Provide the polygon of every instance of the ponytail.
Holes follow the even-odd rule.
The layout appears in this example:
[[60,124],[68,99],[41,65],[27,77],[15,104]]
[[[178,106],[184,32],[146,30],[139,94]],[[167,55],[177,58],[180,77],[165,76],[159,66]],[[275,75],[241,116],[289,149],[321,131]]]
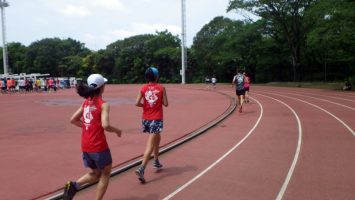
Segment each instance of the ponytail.
[[82,97],[86,99],[86,98],[91,97],[97,96],[100,92],[100,88],[97,88],[95,91],[94,87],[91,87],[83,83],[80,83],[77,87],[76,89],[78,94]]

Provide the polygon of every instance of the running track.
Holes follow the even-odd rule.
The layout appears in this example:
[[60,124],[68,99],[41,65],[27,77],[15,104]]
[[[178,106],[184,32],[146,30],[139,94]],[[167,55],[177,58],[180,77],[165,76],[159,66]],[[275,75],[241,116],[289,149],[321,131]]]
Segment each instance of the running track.
[[[125,200],[142,199],[355,199],[355,133],[355,93],[346,93],[326,90],[291,88],[261,87],[252,87],[252,102],[244,106],[244,113],[234,112],[226,119],[202,135],[163,155],[161,159],[165,169],[158,173],[148,168],[146,174],[147,184],[141,186],[136,179],[133,169],[112,178],[105,199],[121,199]],[[81,175],[83,171],[77,154],[71,153],[77,151],[76,143],[68,135],[73,135],[76,129],[62,137],[57,133],[52,136],[63,141],[58,147],[58,142],[48,141],[51,136],[46,134],[46,126],[63,133],[65,124],[49,123],[41,129],[36,128],[37,120],[23,120],[20,127],[25,128],[9,128],[10,122],[1,125],[1,148],[5,147],[5,151],[1,151],[1,157],[5,159],[5,167],[0,177],[18,189],[13,195],[10,187],[0,189],[0,194],[7,199],[30,199],[49,191],[64,180]],[[204,88],[197,85],[189,86],[167,85],[170,106],[166,111],[166,126],[163,137],[166,143],[191,131],[212,120],[226,109],[229,103],[227,99],[218,93],[211,91],[195,90]],[[127,105],[121,106],[122,102],[116,102],[112,99],[113,104],[118,103],[117,107],[123,114],[114,116],[127,127],[126,132],[133,135],[110,144],[115,160],[123,161],[135,156],[144,150],[144,141],[136,141],[138,128],[128,128],[136,126],[129,120],[124,121],[124,117],[131,116],[132,109],[126,109]],[[37,162],[36,155],[32,155],[30,150],[36,149],[36,144],[40,147],[35,151],[46,165],[42,170],[34,169],[32,162]],[[79,192],[76,199],[93,199],[94,186]],[[127,104],[132,103],[127,90],[123,87],[112,88],[110,94],[116,91],[123,95],[127,92]],[[233,89],[228,86],[218,86],[217,90],[234,97]],[[16,159],[11,153],[27,144],[31,145],[29,150],[20,152]],[[69,116],[74,109],[72,105],[62,105],[61,110],[56,112],[63,114],[64,107],[71,107],[65,115]],[[21,112],[9,106],[5,108],[5,112]],[[14,141],[20,139],[21,143],[6,144],[6,140]],[[10,170],[17,161],[22,168]],[[29,130],[36,130],[28,136],[20,135]],[[40,105],[54,103],[51,101],[40,101]],[[45,185],[45,191],[38,190],[38,185]],[[66,100],[54,102],[58,104],[67,104]],[[14,130],[18,131],[15,137],[9,133]],[[139,120],[139,110],[133,113],[138,116],[135,120]],[[23,178],[27,184],[18,183]],[[8,104],[14,103],[15,99],[11,99]],[[42,135],[34,132],[43,130]],[[40,112],[37,115],[51,115]],[[39,118],[29,114],[29,118]],[[29,162],[21,163],[21,159]],[[79,135],[74,139],[79,141]],[[25,180],[23,176],[30,176]],[[67,129],[72,130],[69,124]],[[110,142],[116,140],[109,138]]]

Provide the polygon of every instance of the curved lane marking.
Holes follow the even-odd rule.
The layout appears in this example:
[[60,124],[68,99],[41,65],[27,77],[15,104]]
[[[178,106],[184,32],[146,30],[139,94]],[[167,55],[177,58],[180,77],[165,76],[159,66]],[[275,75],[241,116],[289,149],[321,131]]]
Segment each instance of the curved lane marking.
[[[183,136],[165,144],[160,148],[159,154],[163,154],[169,151],[202,134],[222,121],[230,115],[234,111],[236,107],[235,98],[227,94],[220,92],[215,92],[227,97],[230,101],[230,106],[220,115],[215,119],[193,131],[184,135]],[[142,159],[137,160],[137,158],[143,157],[140,155],[117,165],[113,166],[110,177],[123,173],[128,170],[134,167],[139,165],[142,161]],[[63,192],[61,192],[49,197],[45,200],[58,200],[63,198]],[[40,196],[30,200],[38,199],[42,199],[44,197],[63,190],[63,188],[57,190]],[[90,184],[84,186],[79,190],[83,190],[92,185]],[[118,168],[118,166],[125,164],[125,163],[129,163],[122,167]],[[200,90],[199,88],[195,90]],[[189,88],[192,89],[194,88]]]
[[167,200],[170,199],[187,187],[190,185],[205,174],[219,163],[230,154],[244,142],[254,131],[260,122],[263,115],[263,108],[260,102],[257,100],[253,98],[258,104],[260,108],[260,114],[257,121],[253,127],[246,135],[242,140],[241,140],[233,147],[228,151],[221,157],[204,170],[196,176],[186,183],[180,187],[172,193],[164,198],[163,199],[163,200]]
[[[287,94],[293,95],[306,97],[315,99],[323,101],[334,104],[340,106],[344,107],[345,108],[351,109],[351,110],[355,111],[355,108],[345,105],[331,101],[325,99],[309,96],[300,94],[288,93],[284,93]],[[281,94],[279,93],[275,92],[277,93],[273,93],[275,94],[278,93],[276,94]]]
[[298,139],[296,151],[292,163],[288,172],[285,180],[276,198],[276,200],[281,200],[283,197],[285,193],[292,176],[295,168],[298,161],[299,155],[301,150],[302,140],[302,125],[300,120],[296,112],[287,104],[282,101],[269,96],[264,95],[255,93],[258,95],[263,96],[274,100],[284,105],[290,110],[291,110],[295,117],[297,121],[298,125]]
[[346,101],[355,102],[355,100],[349,99],[338,97],[323,95],[318,95],[321,96],[331,98],[342,100]]
[[321,107],[306,101],[293,97],[291,97],[279,94],[275,94],[273,95],[282,96],[288,98],[297,100],[312,106],[317,108],[321,110],[334,118],[346,127],[353,136],[355,137],[355,132],[344,122],[339,118],[333,114],[326,110]]
[[[323,97],[328,98],[332,98],[346,101],[355,102],[355,100],[351,99],[344,98],[340,97],[331,96],[322,94],[317,94],[304,92],[296,91],[297,92],[299,93],[297,94],[310,95],[314,95]],[[275,92],[279,92],[279,90],[271,90],[269,91]]]

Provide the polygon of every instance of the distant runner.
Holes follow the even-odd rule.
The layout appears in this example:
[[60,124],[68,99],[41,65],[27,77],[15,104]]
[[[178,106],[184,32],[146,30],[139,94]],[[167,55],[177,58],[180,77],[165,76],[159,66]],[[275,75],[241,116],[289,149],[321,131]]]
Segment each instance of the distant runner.
[[250,83],[250,79],[247,75],[246,72],[243,73],[244,77],[244,81],[245,97],[245,102],[248,103],[249,103],[249,97]]
[[211,80],[213,89],[216,89],[216,86],[217,80],[215,76],[216,75],[213,75]]
[[232,88],[235,84],[236,86],[237,104],[239,108],[240,109],[238,109],[241,114],[242,110],[242,106],[243,107],[245,91],[244,86],[244,77],[242,73],[242,70],[239,69],[237,72],[237,75],[234,76],[232,83]]

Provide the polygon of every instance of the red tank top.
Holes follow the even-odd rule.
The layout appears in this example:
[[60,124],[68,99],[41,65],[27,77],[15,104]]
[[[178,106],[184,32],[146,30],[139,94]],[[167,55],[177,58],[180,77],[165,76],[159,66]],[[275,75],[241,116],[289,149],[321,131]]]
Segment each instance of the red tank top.
[[247,88],[250,86],[250,78],[247,76],[245,76],[244,83],[244,87]]
[[143,105],[143,119],[148,120],[163,120],[163,109],[162,105],[163,97],[163,88],[160,84],[154,83],[149,83],[144,85],[143,85],[141,89],[141,94],[144,100]]
[[82,131],[82,152],[100,152],[108,149],[108,146],[104,132],[101,122],[101,118],[102,104],[106,102],[100,97],[95,97],[91,99],[90,97],[85,100],[82,106],[83,110],[82,117],[83,122]]

